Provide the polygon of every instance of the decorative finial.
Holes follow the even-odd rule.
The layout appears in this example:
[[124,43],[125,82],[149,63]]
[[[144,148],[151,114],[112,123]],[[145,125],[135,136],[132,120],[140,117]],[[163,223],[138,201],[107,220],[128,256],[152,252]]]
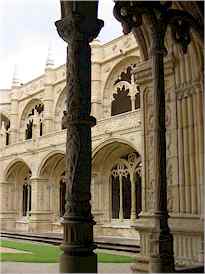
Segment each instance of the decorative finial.
[[54,60],[53,55],[51,42],[48,48],[48,53],[46,61],[46,68],[52,68],[54,65]]
[[12,81],[12,88],[18,87],[21,86],[21,82],[19,76],[19,72],[18,67],[15,63],[14,69]]

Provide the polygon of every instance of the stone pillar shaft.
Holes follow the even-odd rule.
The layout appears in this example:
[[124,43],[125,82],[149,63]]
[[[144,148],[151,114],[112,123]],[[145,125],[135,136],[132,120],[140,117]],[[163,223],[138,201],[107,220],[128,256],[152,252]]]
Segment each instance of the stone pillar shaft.
[[45,189],[45,185],[47,184],[48,180],[43,178],[36,177],[32,177],[30,178],[31,182],[31,196],[32,194],[31,201],[31,214],[34,214],[42,211],[43,209],[44,211],[44,206],[43,202],[45,202],[45,194],[46,196]]
[[197,94],[195,93],[193,97],[193,104],[194,122],[194,128],[195,146],[195,156],[196,166],[196,170],[197,178],[196,176],[197,192],[197,197],[198,195],[197,204],[197,210],[199,214],[201,211],[201,206],[200,197],[201,193],[200,186],[200,163],[199,165],[200,160],[199,143],[199,135],[198,118],[198,109],[199,107],[197,98]]
[[8,199],[9,187],[9,183],[6,181],[0,181],[0,211],[3,212],[7,211],[9,210],[8,205]]
[[[199,88],[197,89],[196,98],[196,102],[197,106],[196,110],[197,112],[196,114],[197,118],[198,140],[199,158],[199,183],[201,187],[203,186],[204,182],[204,140],[203,121],[203,104],[204,100],[201,89]],[[203,211],[204,205],[202,200],[201,203],[201,211]]]
[[119,174],[119,178],[120,190],[120,202],[119,217],[120,221],[123,221],[123,194],[122,190],[123,186],[122,176],[120,175]]
[[193,114],[193,96],[189,95],[187,99],[188,101],[188,122],[189,126],[188,130],[189,138],[189,152],[190,170],[190,182],[191,186],[189,192],[190,190],[191,198],[191,212],[192,214],[196,214],[197,212],[197,198],[196,179],[196,175],[195,170],[196,172],[195,163],[195,149],[194,136],[193,131],[194,133]]
[[184,213],[185,211],[185,199],[184,194],[185,194],[184,175],[184,163],[183,154],[184,156],[183,147],[183,131],[182,126],[183,128],[182,121],[182,100],[178,98],[177,102],[178,118],[178,146],[179,164],[179,171],[180,169],[179,176],[179,184],[180,202],[180,213]]
[[66,166],[66,198],[65,215],[63,216],[64,236],[63,242],[61,246],[63,253],[60,259],[60,272],[77,273],[97,273],[97,255],[92,251],[96,248],[93,242],[93,227],[94,223],[91,211],[90,201],[91,197],[90,189],[91,179],[91,128],[95,123],[95,118],[90,116],[91,106],[91,51],[89,43],[96,37],[104,23],[97,19],[97,3],[94,1],[87,2],[63,1],[61,5],[63,18],[55,23],[59,34],[67,43],[67,125],[66,156],[65,158]]
[[134,178],[134,174],[131,174],[130,178],[131,184],[131,221],[134,223],[136,220],[136,186]]
[[30,198],[31,190],[30,183],[28,186],[28,196],[27,209],[27,216],[29,216],[30,212],[29,206],[30,202]]
[[154,215],[154,219],[155,225],[151,234],[150,243],[150,262],[149,266],[150,272],[156,273],[173,272],[174,270],[173,242],[173,238],[170,232],[168,224],[167,199],[167,190],[166,167],[166,137],[165,114],[165,93],[164,70],[164,55],[165,51],[164,46],[164,31],[163,27],[159,26],[157,27],[153,27],[152,36],[152,41],[153,45],[152,50],[152,61],[153,83],[153,99],[154,125],[153,143],[154,147],[154,168],[155,192]]
[[131,96],[131,99],[132,111],[136,110],[135,109],[135,96]]
[[185,187],[185,211],[186,213],[190,213],[191,211],[190,190],[189,188],[190,184],[190,176],[189,157],[189,147],[188,130],[188,122],[187,103],[187,97],[186,97],[182,99],[182,111],[183,129],[183,137],[184,155],[184,161]]

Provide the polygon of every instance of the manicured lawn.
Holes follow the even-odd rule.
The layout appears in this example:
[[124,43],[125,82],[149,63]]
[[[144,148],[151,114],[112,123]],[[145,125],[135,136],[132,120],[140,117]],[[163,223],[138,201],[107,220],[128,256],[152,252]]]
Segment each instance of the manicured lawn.
[[[17,242],[13,241],[1,240],[1,246],[20,250],[25,251],[31,252],[33,254],[21,253],[1,253],[0,257],[0,261],[26,262],[47,263],[55,263],[59,262],[59,257],[62,251],[60,250],[58,246],[55,246],[47,244],[38,244],[26,242]],[[134,258],[129,256],[115,255],[104,253],[103,252],[97,254],[98,258],[98,262],[105,263],[130,263],[134,261]]]

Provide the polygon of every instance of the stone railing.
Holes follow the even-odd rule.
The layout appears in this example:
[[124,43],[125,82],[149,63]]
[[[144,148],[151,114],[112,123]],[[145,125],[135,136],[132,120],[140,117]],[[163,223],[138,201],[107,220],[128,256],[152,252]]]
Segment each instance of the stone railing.
[[113,133],[117,131],[121,131],[131,129],[141,129],[141,112],[139,108],[138,110],[134,110],[134,111],[121,114],[102,120],[100,120],[98,121],[96,126],[92,128],[92,137],[96,137],[97,136],[106,134]]
[[21,154],[23,153],[35,151],[45,147],[52,146],[57,146],[61,145],[65,143],[66,137],[66,130],[62,130],[56,132],[50,133],[46,135],[44,135],[35,139],[25,140],[24,141],[13,144],[11,144],[0,149],[1,151],[0,153],[1,157],[5,157],[10,155]]
[[[66,143],[66,130],[59,130],[61,131],[56,131],[42,136],[35,139],[26,140],[0,148],[0,153],[1,157],[6,157],[10,155],[19,154],[29,152],[36,151],[43,148],[51,146],[58,146]],[[96,126],[92,130],[92,137],[94,138],[101,135],[128,130],[136,129],[141,130],[141,110],[136,110],[134,111],[125,113],[113,116],[109,118],[98,121]]]

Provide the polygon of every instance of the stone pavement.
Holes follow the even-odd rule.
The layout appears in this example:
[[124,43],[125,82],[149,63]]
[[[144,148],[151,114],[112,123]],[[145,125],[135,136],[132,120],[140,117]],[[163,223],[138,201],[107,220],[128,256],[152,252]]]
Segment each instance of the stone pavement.
[[[26,263],[6,262],[2,262],[0,268],[1,266],[0,271],[1,274],[8,273],[24,274],[35,273],[59,273],[59,264],[57,263]],[[121,273],[125,274],[128,273],[132,273],[131,268],[130,270],[131,264],[132,263],[99,263],[98,266],[98,273]]]

